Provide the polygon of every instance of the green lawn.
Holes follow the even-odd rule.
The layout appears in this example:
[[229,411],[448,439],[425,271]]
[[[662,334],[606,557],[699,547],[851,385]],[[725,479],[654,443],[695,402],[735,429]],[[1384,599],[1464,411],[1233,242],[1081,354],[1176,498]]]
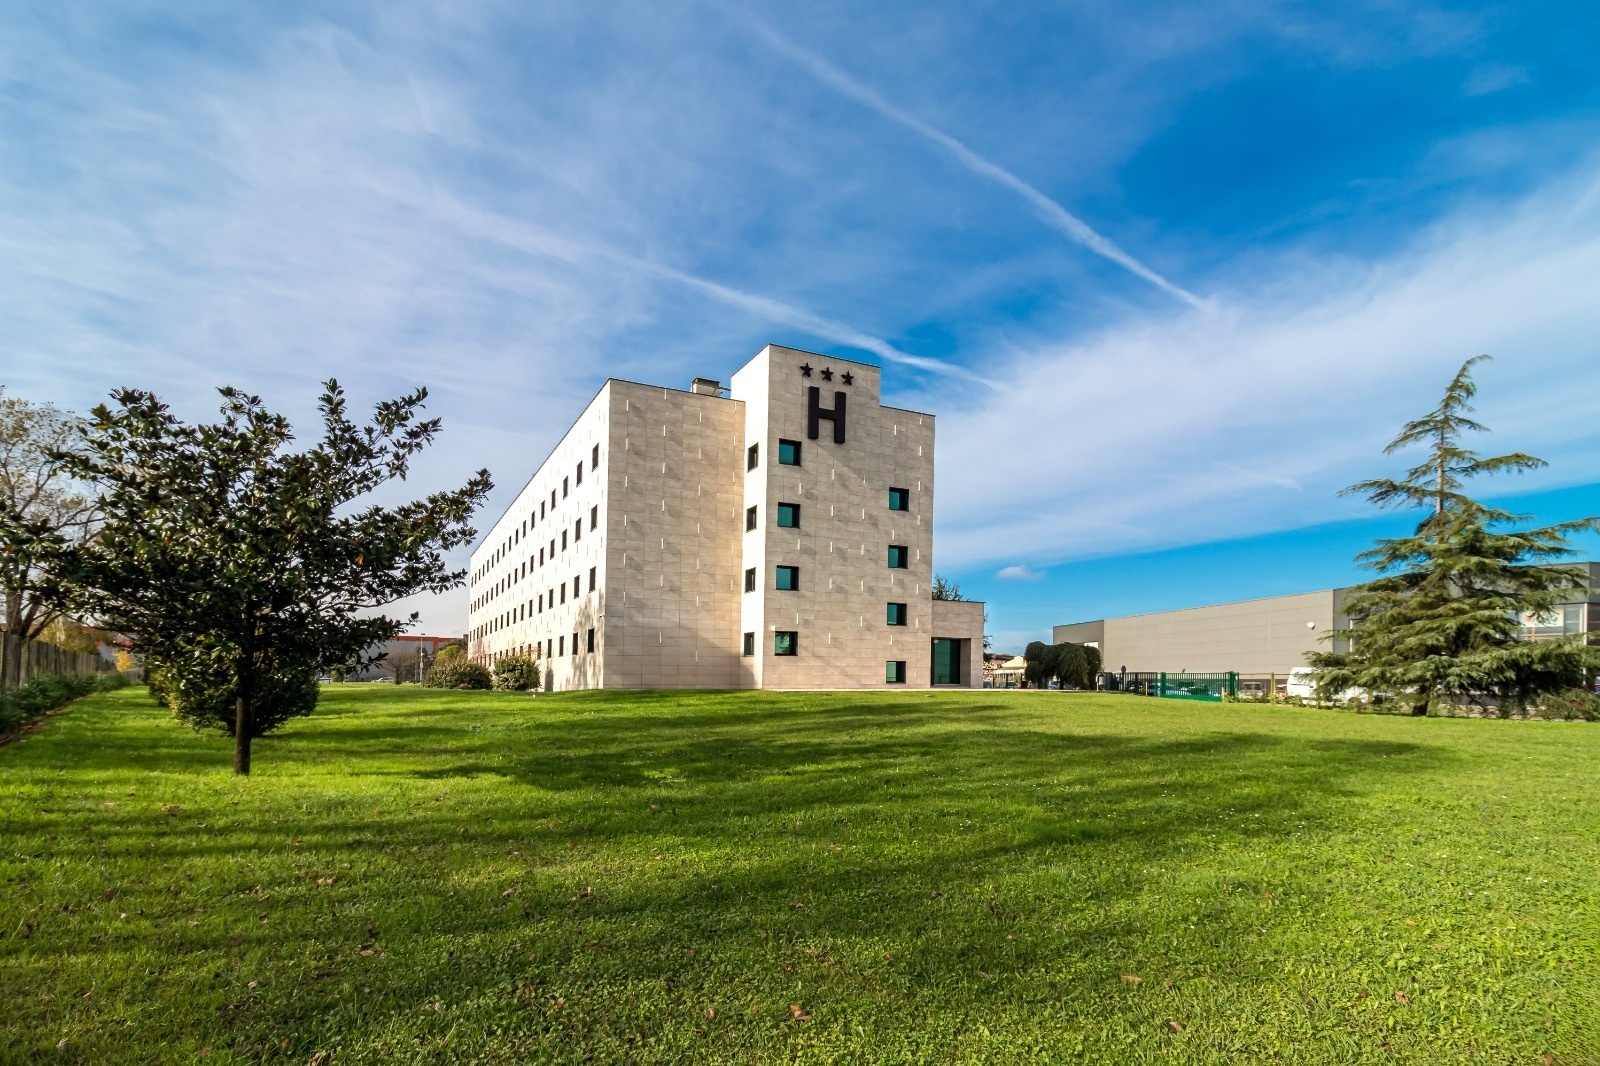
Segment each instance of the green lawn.
[[1060,693],[686,694],[518,696],[329,686],[318,714],[255,746],[255,777],[232,778],[228,743],[177,726],[139,688],[88,699],[0,754],[0,1060],[51,1062],[292,1062],[535,1061],[1600,1063],[1600,727],[1590,724],[1417,719]]

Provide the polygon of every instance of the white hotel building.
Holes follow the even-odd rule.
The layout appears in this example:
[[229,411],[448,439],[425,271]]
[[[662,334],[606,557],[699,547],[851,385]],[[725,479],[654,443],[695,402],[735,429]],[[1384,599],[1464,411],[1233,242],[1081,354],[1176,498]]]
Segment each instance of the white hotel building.
[[731,389],[697,378],[688,392],[609,379],[473,554],[470,575],[469,653],[485,665],[515,653],[537,657],[549,691],[589,688],[713,688],[852,689],[981,685],[983,604],[932,600],[934,416],[880,405],[879,367],[770,345],[733,375]]

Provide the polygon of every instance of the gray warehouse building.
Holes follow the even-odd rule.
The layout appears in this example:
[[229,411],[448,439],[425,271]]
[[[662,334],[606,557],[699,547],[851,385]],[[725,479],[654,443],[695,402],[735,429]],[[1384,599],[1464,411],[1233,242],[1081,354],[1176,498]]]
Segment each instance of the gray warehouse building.
[[[1348,650],[1344,641],[1323,642],[1323,634],[1349,629],[1350,620],[1342,608],[1351,588],[1333,589],[1169,611],[1072,623],[1053,627],[1053,642],[1087,643],[1100,649],[1107,672],[1125,668],[1130,673],[1238,673],[1243,687],[1256,687],[1275,676],[1282,688],[1292,671],[1305,668],[1305,653],[1320,650]],[[1522,617],[1523,634],[1536,641],[1583,633],[1600,640],[1600,562],[1574,564],[1589,573],[1587,588],[1573,590],[1568,601],[1547,615]]]

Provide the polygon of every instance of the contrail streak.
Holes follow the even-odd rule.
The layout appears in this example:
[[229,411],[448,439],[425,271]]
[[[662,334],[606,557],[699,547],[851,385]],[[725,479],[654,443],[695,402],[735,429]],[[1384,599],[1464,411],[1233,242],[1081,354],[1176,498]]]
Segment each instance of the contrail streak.
[[638,273],[655,276],[698,291],[719,301],[874,354],[880,358],[934,373],[949,375],[997,389],[1001,386],[955,364],[902,351],[886,341],[842,323],[770,297],[744,291],[663,264],[641,258],[595,243],[558,236],[521,222],[482,213],[452,199],[435,205],[436,212],[450,217],[459,228],[527,254],[569,263],[600,258]]
[[762,40],[828,86],[937,145],[969,170],[1019,194],[1054,228],[1073,241],[1198,309],[1212,310],[1212,303],[1176,285],[1126,252],[1030,184],[982,156],[957,139],[932,126],[882,97],[874,90],[746,13],[724,8],[726,14],[745,23]]

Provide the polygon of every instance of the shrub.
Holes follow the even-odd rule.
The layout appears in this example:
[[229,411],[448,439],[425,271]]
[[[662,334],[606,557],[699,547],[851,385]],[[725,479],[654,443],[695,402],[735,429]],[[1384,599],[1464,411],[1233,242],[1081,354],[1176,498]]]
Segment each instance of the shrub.
[[428,687],[450,689],[468,689],[489,690],[492,684],[490,672],[484,667],[461,656],[451,656],[440,659],[436,658],[423,683]]
[[[151,693],[178,718],[198,730],[214,728],[232,737],[236,730],[236,684],[226,660],[195,653],[177,662],[165,661],[150,666],[147,676]],[[252,709],[252,737],[264,735],[294,717],[309,715],[316,706],[320,690],[316,670],[290,672],[280,663],[272,663],[258,672],[258,679],[267,681],[267,689],[256,696]]]
[[507,691],[526,691],[539,688],[540,679],[538,666],[533,659],[525,656],[513,656],[500,660],[494,667],[493,685],[496,690]]
[[94,692],[108,691],[123,687],[130,683],[121,673],[70,677],[47,677],[37,678],[15,690],[0,693],[0,733],[8,733],[29,721],[76,699]]
[[1569,720],[1600,721],[1600,694],[1580,689],[1572,689],[1561,692],[1546,694],[1530,704],[1530,710],[1536,717]]

